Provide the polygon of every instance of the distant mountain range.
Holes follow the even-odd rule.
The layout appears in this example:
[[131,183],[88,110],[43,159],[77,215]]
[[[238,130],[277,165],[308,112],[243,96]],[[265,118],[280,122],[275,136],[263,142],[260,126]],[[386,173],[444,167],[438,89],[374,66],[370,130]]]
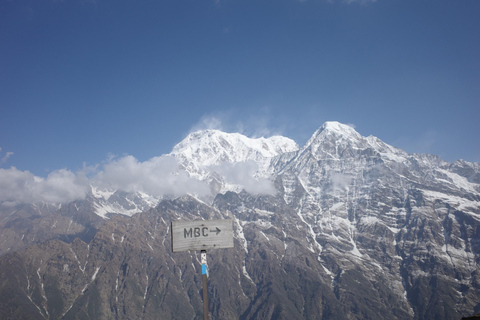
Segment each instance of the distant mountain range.
[[233,219],[235,248],[208,251],[210,319],[458,319],[480,313],[480,164],[461,161],[450,163],[430,154],[409,154],[372,136],[363,137],[351,127],[337,122],[327,122],[316,131],[304,146],[300,147],[290,139],[281,136],[254,139],[235,133],[208,130],[191,133],[169,153],[154,160],[173,166],[164,183],[178,184],[164,189],[175,191],[149,193],[149,189],[124,189],[92,183],[86,197],[69,203],[0,204],[0,314],[2,319],[203,319],[200,252],[171,253],[170,222],[178,220]]

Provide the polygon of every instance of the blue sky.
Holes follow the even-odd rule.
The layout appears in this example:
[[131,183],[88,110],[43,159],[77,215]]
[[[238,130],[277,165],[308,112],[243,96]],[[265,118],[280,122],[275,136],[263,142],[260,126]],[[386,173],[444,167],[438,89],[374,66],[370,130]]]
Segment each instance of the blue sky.
[[192,130],[213,126],[228,131],[239,131],[249,136],[280,134],[290,137],[301,146],[324,121],[334,120],[353,125],[363,136],[374,135],[386,142],[409,152],[435,153],[449,162],[458,159],[479,162],[480,156],[480,0],[380,0],[374,1],[298,0],[212,0],[202,1],[138,0],[0,0],[0,167],[6,170],[12,167],[44,177],[61,168],[76,172],[85,164],[90,167],[105,162],[111,156],[131,155],[141,162],[168,152]]

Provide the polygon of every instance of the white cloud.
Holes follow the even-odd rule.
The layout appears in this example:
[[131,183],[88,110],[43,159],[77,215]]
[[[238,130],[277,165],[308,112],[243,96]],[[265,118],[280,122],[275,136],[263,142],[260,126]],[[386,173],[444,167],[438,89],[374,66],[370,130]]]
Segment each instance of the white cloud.
[[[141,163],[134,156],[128,155],[120,158],[111,158],[104,165],[92,167],[85,167],[77,173],[64,169],[54,171],[45,178],[36,176],[28,171],[22,171],[13,167],[9,169],[0,169],[0,201],[4,204],[33,203],[37,202],[62,203],[85,198],[91,184],[99,187],[130,192],[140,191],[154,196],[169,195],[178,196],[184,194],[192,194],[203,196],[210,193],[210,188],[207,183],[193,178],[183,169],[175,158],[169,156],[155,157]],[[266,178],[253,177],[259,168],[254,161],[239,163],[227,163],[213,168],[222,175],[227,183],[240,186],[248,192],[255,194],[275,194],[273,182]]]
[[93,179],[94,184],[103,187],[123,190],[128,192],[141,191],[151,195],[157,196],[166,194],[175,195],[189,194],[206,195],[209,191],[207,184],[196,179],[190,177],[187,172],[182,169],[176,159],[168,156],[156,157],[150,159],[144,162],[139,162],[134,156],[129,155],[116,160],[114,159],[103,166]]
[[0,169],[0,203],[10,204],[44,202],[53,203],[63,203],[79,199],[85,198],[91,184],[105,188],[122,190],[129,192],[141,191],[156,196],[167,194],[176,196],[189,193],[191,194],[206,195],[210,190],[207,184],[191,177],[182,169],[174,158],[166,156],[162,157],[156,157],[144,162],[140,162],[132,156],[126,156],[118,159],[110,159],[102,167],[86,167],[81,171],[74,173],[65,169],[57,170],[51,173],[45,178],[36,176],[28,171],[21,171],[13,167],[9,169]]
[[59,203],[71,201],[85,197],[88,184],[86,180],[81,174],[76,175],[70,171],[63,169],[52,172],[45,179],[34,175],[28,171],[21,171],[13,167],[9,169],[0,169],[0,202],[9,203],[29,203],[40,202]]
[[340,172],[330,172],[329,177],[332,184],[331,187],[334,192],[342,192],[348,190],[348,189],[351,184],[353,180],[352,176],[348,174],[344,174]]
[[6,163],[8,161],[9,157],[13,155],[15,153],[11,152],[7,152],[5,156],[3,157],[1,161],[3,162],[1,163]]
[[[14,153],[12,152],[6,152],[6,154],[1,158],[0,162],[1,164],[5,164],[8,160]],[[0,146],[0,151],[1,153],[2,149]]]
[[[0,169],[0,203],[7,204],[44,202],[53,203],[63,203],[79,199],[85,198],[91,185],[112,190],[122,190],[128,192],[141,191],[153,196],[170,195],[177,196],[185,194],[192,194],[200,196],[208,195],[211,191],[208,183],[199,180],[190,176],[175,158],[167,155],[152,158],[142,163],[130,155],[119,157],[109,156],[104,163],[94,166],[84,166],[82,170],[75,173],[71,171],[64,169],[54,171],[44,178],[35,175],[28,171],[22,171],[12,167],[8,169]],[[255,194],[275,194],[274,184],[269,179],[255,176],[258,171],[258,166],[254,161],[239,163],[227,163],[213,169],[225,178],[226,183],[242,187],[248,192]],[[203,117],[202,124],[209,127],[221,127],[221,121],[215,117]],[[1,160],[6,161],[13,153],[7,153]]]
[[225,122],[225,119],[221,120],[226,116],[222,114],[217,114],[219,115],[205,115],[195,124],[191,128],[189,133],[208,129],[214,129],[222,131],[226,130],[223,127],[222,122]]
[[[276,135],[282,135],[285,130],[286,124],[289,124],[291,119],[285,118],[285,116],[275,111],[275,109],[267,105],[266,105],[255,108],[255,112],[242,121],[236,121],[236,127],[238,131],[248,136],[253,138],[264,137],[270,137]],[[271,122],[274,121],[275,123]]]
[[199,122],[195,123],[190,130],[189,133],[201,130],[214,129],[226,132],[236,132],[252,138],[265,137],[270,137],[274,135],[282,135],[285,126],[272,124],[272,119],[278,119],[282,118],[283,122],[288,123],[288,119],[284,119],[280,114],[276,114],[269,106],[255,108],[255,114],[247,117],[237,111],[221,111],[202,116]]
[[248,192],[254,194],[267,194],[274,195],[276,192],[273,182],[269,178],[255,177],[255,174],[258,170],[258,165],[253,161],[245,161],[247,162],[229,163],[225,163],[219,166],[213,167],[212,169],[224,177],[226,183],[240,186]]
[[[158,196],[167,194],[177,196],[184,194],[194,194],[202,196],[210,193],[210,188],[207,183],[191,177],[181,166],[175,158],[168,156],[155,157],[144,162],[140,162],[134,157],[130,155],[117,159],[112,159],[101,168],[91,180],[95,185],[106,188],[113,189],[118,189],[129,192],[141,191],[151,195]],[[255,177],[258,170],[258,165],[253,161],[236,163],[225,163],[219,166],[209,168],[224,177],[226,183],[240,186],[252,194],[275,194],[276,191],[272,181],[267,178]]]

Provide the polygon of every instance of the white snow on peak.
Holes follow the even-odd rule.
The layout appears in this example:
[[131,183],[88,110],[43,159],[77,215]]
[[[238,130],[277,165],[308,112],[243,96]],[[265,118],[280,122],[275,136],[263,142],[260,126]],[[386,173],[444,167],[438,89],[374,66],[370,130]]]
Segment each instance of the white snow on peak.
[[115,190],[112,191],[104,189],[101,189],[93,185],[91,185],[91,192],[93,196],[93,197],[107,200],[109,199],[111,195],[115,193]]
[[257,161],[261,161],[267,158],[271,158],[280,154],[298,150],[298,145],[292,140],[288,138],[280,136],[275,136],[268,138],[250,138],[238,133],[227,133],[217,130],[202,130],[190,134],[182,141],[174,147],[171,154],[182,161],[192,162],[195,167],[203,167],[221,164],[225,162],[244,162],[250,160]]
[[319,130],[324,131],[329,131],[339,133],[343,135],[346,134],[354,135],[356,136],[360,136],[355,130],[352,125],[344,124],[341,123],[337,121],[327,121],[321,126]]
[[386,159],[393,161],[404,162],[408,156],[407,152],[389,145],[385,143],[381,140],[374,136],[364,137],[355,130],[352,126],[333,121],[329,121],[324,123],[312,136],[299,153],[309,150],[316,157],[338,159],[353,156],[356,151],[365,151],[369,149],[379,154]]
[[350,140],[354,141],[357,140],[361,140],[364,138],[351,126],[347,125],[334,121],[328,121],[323,124],[319,129],[318,128],[309,140],[308,140],[303,149],[310,147],[309,146],[317,144],[324,140],[329,138],[333,138],[337,140]]
[[343,124],[339,122],[335,121],[327,121],[315,132],[314,137],[320,134],[333,134],[338,137],[342,137],[348,139],[362,139],[362,136],[350,125]]
[[379,153],[386,159],[387,159],[401,163],[405,162],[408,156],[408,153],[400,149],[387,144],[378,138],[374,136],[369,136],[365,139],[371,147]]
[[341,157],[341,151],[347,149],[365,149],[367,145],[364,138],[351,126],[334,121],[330,121],[324,123],[311,137],[300,151],[299,154],[305,153],[303,151],[309,150],[314,157],[327,158],[332,158],[336,159]]

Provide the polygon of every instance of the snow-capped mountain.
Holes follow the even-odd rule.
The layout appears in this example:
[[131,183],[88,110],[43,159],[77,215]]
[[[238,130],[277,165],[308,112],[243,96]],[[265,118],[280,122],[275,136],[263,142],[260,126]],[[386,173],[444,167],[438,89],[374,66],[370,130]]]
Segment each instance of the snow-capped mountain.
[[[210,311],[212,319],[456,319],[480,312],[480,164],[461,161],[449,163],[433,155],[407,153],[372,136],[364,137],[349,126],[328,121],[300,148],[290,139],[279,137],[257,139],[210,130],[193,133],[175,147],[168,156],[178,160],[178,170],[209,187],[209,195],[153,196],[144,192],[108,191],[94,187],[86,199],[53,207],[31,207],[27,205],[2,212],[0,228],[0,271],[1,295],[15,298],[1,299],[0,312],[12,317],[59,319],[156,319],[194,319],[202,317],[198,253],[171,253],[170,221],[231,218],[234,224],[235,248],[209,252],[209,279]],[[25,270],[19,274],[10,270]]]
[[217,165],[227,162],[244,162],[250,160],[258,162],[263,162],[267,159],[281,154],[298,150],[298,145],[292,140],[288,138],[280,136],[275,136],[268,138],[249,138],[238,133],[227,133],[212,129],[194,132],[190,134],[182,141],[173,148],[172,155],[180,159],[194,167],[205,167]]
[[[274,190],[271,176],[268,172],[270,159],[276,156],[298,150],[297,144],[291,139],[279,136],[275,136],[268,138],[250,138],[237,133],[227,133],[216,130],[202,130],[190,134],[173,148],[172,153],[155,158],[159,161],[175,161],[177,167],[175,171],[166,173],[174,177],[182,175],[204,183],[207,191],[200,194],[194,194],[197,198],[210,203],[218,192],[239,191],[245,188],[250,191],[257,192],[264,191],[268,193]],[[113,213],[128,215],[143,211],[158,204],[160,200],[173,198],[171,194],[152,195],[145,192],[127,192],[113,188],[108,188],[92,185],[90,194],[90,198],[94,201],[97,214],[103,217],[107,217]],[[153,162],[151,166],[157,166]]]
[[298,150],[298,145],[292,140],[288,138],[280,136],[275,136],[268,138],[249,138],[238,133],[227,133],[216,130],[205,130],[189,134],[185,139],[175,146],[170,154],[179,160],[179,161],[191,175],[201,179],[214,168],[226,163],[238,163],[250,161],[254,162],[260,167],[264,167],[268,160],[275,156],[286,153]]

